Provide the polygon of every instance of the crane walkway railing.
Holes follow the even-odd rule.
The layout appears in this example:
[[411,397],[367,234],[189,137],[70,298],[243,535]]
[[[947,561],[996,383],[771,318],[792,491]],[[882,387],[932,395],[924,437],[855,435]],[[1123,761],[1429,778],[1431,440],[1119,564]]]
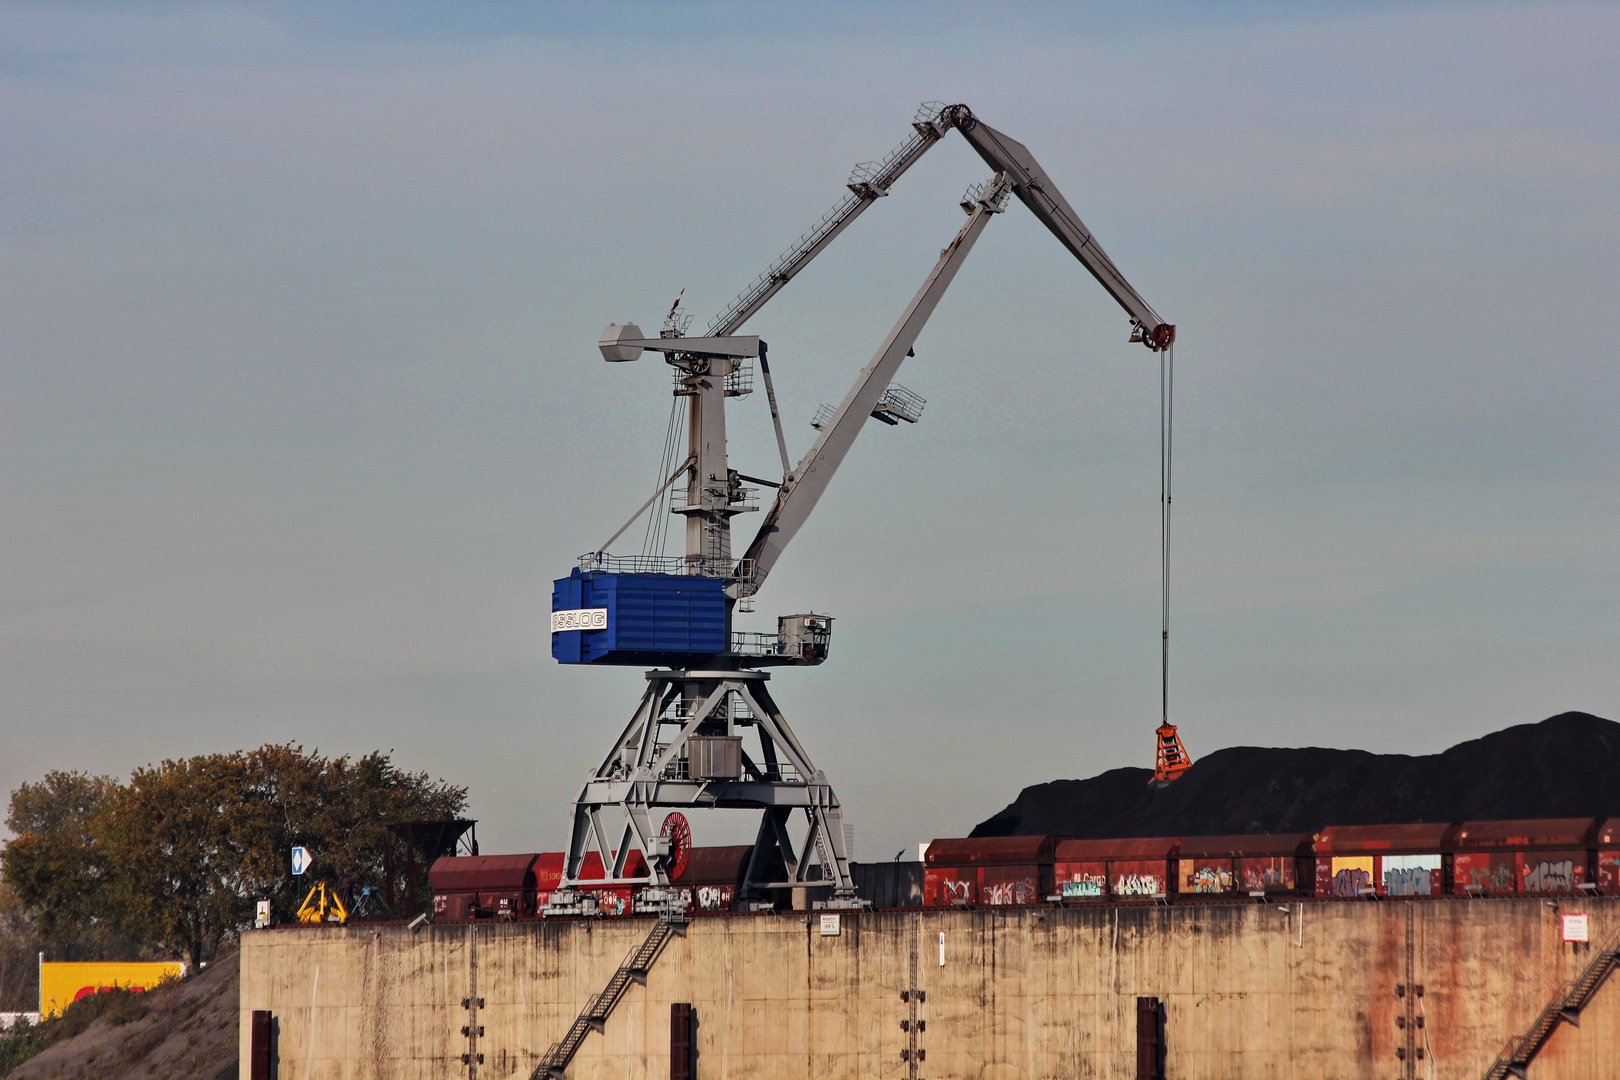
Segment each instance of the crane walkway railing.
[[920,106],[913,124],[914,133],[878,162],[863,162],[854,167],[848,183],[851,194],[825,213],[786,251],[714,318],[707,333],[712,336],[730,335],[790,280],[857,216],[876,199],[886,195],[889,187],[947,131],[943,117],[945,106],[938,102],[927,102]]
[[1589,964],[1578,978],[1565,984],[1542,1011],[1524,1036],[1513,1036],[1485,1074],[1485,1080],[1506,1080],[1507,1076],[1525,1077],[1528,1065],[1547,1041],[1560,1022],[1576,1023],[1579,1014],[1616,966],[1620,964],[1620,934],[1616,934]]
[[530,1080],[545,1080],[549,1077],[560,1078],[590,1031],[600,1031],[615,1007],[633,981],[644,981],[646,974],[664,946],[675,933],[684,934],[688,920],[684,917],[665,915],[660,918],[646,939],[625,958],[602,992],[591,997],[562,1040],[551,1045],[531,1075]]
[[728,579],[749,579],[754,571],[753,559],[734,560],[705,556],[663,556],[641,555],[616,556],[605,552],[585,552],[576,561],[581,573],[600,571],[624,574],[650,574],[684,576],[701,576]]

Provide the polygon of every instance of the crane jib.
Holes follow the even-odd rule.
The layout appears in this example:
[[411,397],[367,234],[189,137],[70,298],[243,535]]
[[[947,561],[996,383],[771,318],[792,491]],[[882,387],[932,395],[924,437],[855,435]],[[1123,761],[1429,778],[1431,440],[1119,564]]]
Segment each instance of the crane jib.
[[1134,327],[1132,339],[1157,352],[1174,341],[1175,327],[1161,318],[1118,269],[1025,146],[979,120],[967,105],[929,103],[920,110],[914,125],[915,133],[879,163],[857,167],[849,185],[852,194],[826,214],[714,319],[708,334],[715,336],[731,335],[759,310],[875,200],[888,194],[891,186],[950,130],[955,128],[993,169],[1012,175],[1015,194],[1104,287],[1130,316]]

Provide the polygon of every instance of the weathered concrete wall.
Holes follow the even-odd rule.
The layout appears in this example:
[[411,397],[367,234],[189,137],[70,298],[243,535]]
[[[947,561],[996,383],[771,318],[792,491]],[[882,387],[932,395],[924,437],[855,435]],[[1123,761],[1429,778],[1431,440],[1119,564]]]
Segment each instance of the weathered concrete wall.
[[[1195,905],[844,914],[839,937],[823,937],[815,914],[702,917],[667,947],[643,986],[632,986],[601,1034],[590,1034],[568,1073],[579,1080],[668,1077],[669,1003],[692,1002],[697,1019],[698,1076],[706,1080],[905,1077],[902,991],[909,985],[909,943],[914,924],[919,940],[918,985],[926,991],[923,1077],[1134,1078],[1136,996],[1155,995],[1165,1001],[1169,1076],[1176,1080],[1480,1077],[1511,1034],[1522,1033],[1563,983],[1579,974],[1594,953],[1561,943],[1561,913],[1589,911],[1595,944],[1620,930],[1620,899],[1523,900]],[[281,1080],[466,1076],[463,998],[470,993],[470,931],[465,924],[409,931],[402,927],[286,928],[247,934],[242,951],[243,1077],[250,1011],[270,1008],[278,1017]],[[650,919],[483,924],[476,928],[478,996],[485,997],[482,1078],[524,1077],[651,927]],[[1575,1029],[1564,1024],[1530,1069],[1531,1080],[1609,1080],[1620,1075],[1620,979],[1618,974],[1597,995]],[[1410,1074],[1399,1058],[1409,948],[1425,1057]]]

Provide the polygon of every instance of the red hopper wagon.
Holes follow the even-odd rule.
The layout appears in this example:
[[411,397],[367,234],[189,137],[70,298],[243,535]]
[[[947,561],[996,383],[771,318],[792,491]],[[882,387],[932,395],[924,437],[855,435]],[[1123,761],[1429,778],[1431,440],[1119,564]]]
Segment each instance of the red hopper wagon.
[[1019,906],[1041,903],[1052,891],[1054,838],[1045,836],[1018,836],[989,838],[937,839],[929,845],[925,858],[924,907],[979,906]]

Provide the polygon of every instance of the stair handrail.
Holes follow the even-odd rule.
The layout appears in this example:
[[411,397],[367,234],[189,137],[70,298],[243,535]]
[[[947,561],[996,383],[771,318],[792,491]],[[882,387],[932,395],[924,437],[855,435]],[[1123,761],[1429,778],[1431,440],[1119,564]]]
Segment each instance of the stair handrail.
[[612,975],[603,991],[590,997],[562,1040],[552,1043],[531,1074],[530,1080],[544,1080],[548,1077],[561,1077],[594,1023],[604,1023],[629,985],[634,974],[648,971],[659,952],[678,926],[689,922],[684,917],[664,915],[660,918],[645,940],[631,950]]
[[[1509,1035],[1507,1043],[1485,1074],[1485,1080],[1503,1080],[1513,1068],[1527,1066],[1550,1037],[1569,1009],[1580,1011],[1620,961],[1620,928],[1616,928],[1604,945],[1576,978],[1562,983],[1549,1004],[1539,1013],[1525,1035]],[[1538,1031],[1540,1038],[1532,1038]]]

